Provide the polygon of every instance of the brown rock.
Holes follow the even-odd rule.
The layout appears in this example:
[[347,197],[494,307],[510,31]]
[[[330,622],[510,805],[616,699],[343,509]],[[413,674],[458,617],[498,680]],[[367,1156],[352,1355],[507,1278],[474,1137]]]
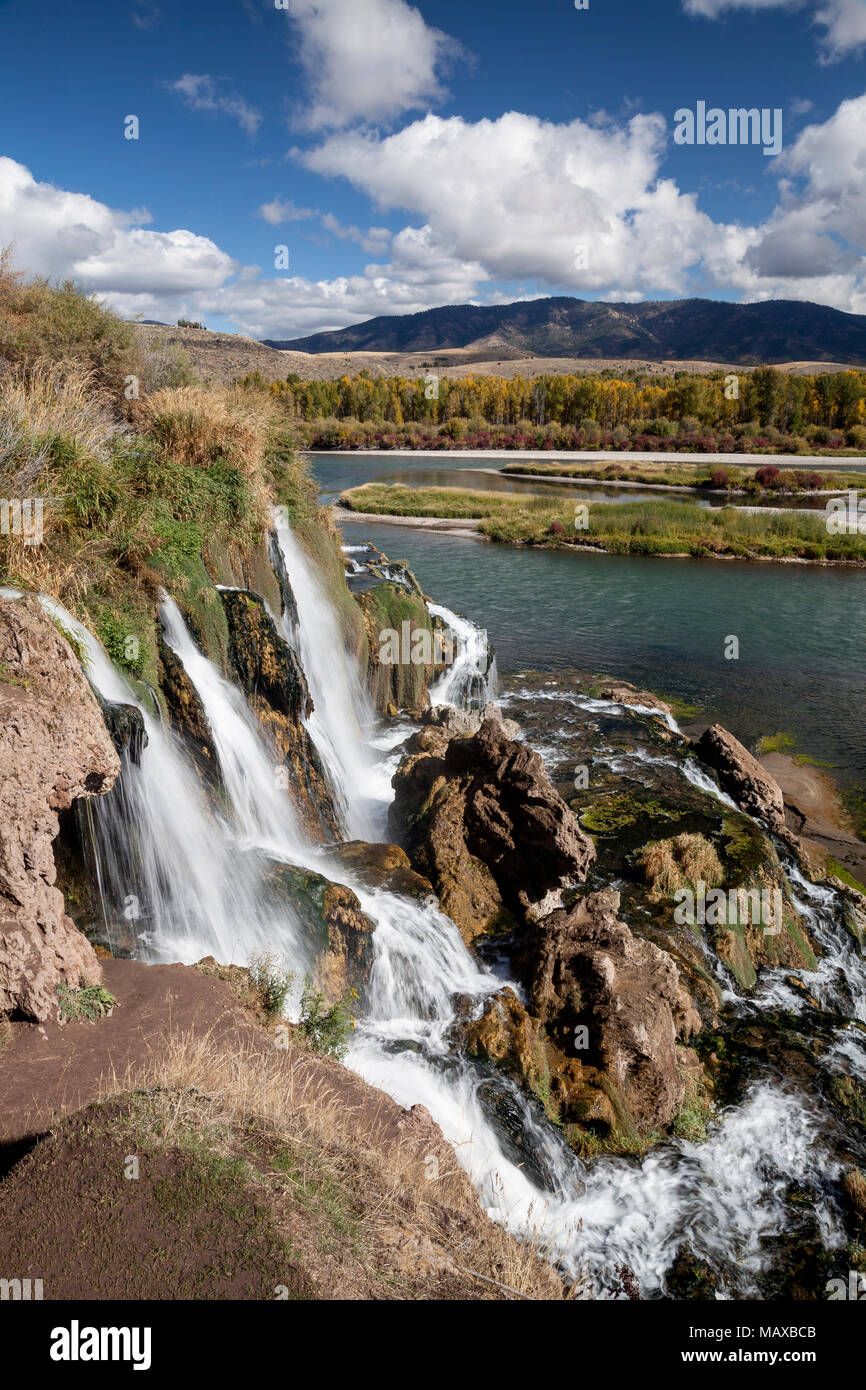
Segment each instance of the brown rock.
[[503,909],[531,922],[560,906],[563,889],[583,882],[595,854],[594,845],[549,780],[542,759],[527,746],[511,738],[498,720],[487,717],[476,734],[468,737],[452,736],[443,728],[428,724],[407,744],[407,755],[394,778],[395,799],[391,809],[391,828],[407,848],[415,868],[432,881],[445,911],[454,918],[468,942],[503,918]]
[[64,899],[55,885],[56,874],[52,846],[59,829],[58,813],[69,808],[75,799],[109,791],[119,772],[118,757],[97,703],[76,656],[33,596],[0,601],[0,1014],[17,1013],[41,1022],[57,1015],[57,984],[75,987],[100,981],[102,969],[90,944],[64,912]]
[[345,842],[330,847],[329,854],[354,875],[355,879],[364,885],[420,899],[433,896],[433,888],[431,883],[413,870],[405,850],[395,844],[373,843],[358,840]]
[[511,988],[505,987],[487,1001],[481,1017],[467,1022],[460,1022],[456,1027],[456,1041],[471,1055],[480,1055],[518,1076],[531,1089],[535,1091],[548,1072],[545,1050],[545,1033],[539,1021],[531,1017]]
[[[670,956],[651,943],[635,937],[627,925],[618,920],[619,894],[611,889],[587,895],[571,912],[559,911],[542,921],[523,943],[523,967],[529,989],[529,1010],[542,1021],[567,1060],[554,1087],[565,1103],[565,1118],[594,1119],[586,1087],[601,1089],[612,1104],[620,1126],[645,1134],[669,1126],[683,1102],[684,1086],[678,1063],[677,1037],[689,1038],[701,1023]],[[578,1048],[575,1042],[585,1027],[588,1046]]]
[[720,725],[713,725],[707,729],[693,745],[698,757],[717,772],[721,786],[746,813],[758,817],[774,830],[784,830],[785,818],[783,795],[777,783],[739,741]]

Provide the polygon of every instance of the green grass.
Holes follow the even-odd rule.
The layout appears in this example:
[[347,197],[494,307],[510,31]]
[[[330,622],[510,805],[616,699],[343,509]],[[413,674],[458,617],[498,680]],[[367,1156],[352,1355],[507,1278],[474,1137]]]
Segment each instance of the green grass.
[[481,533],[497,542],[558,547],[592,547],[612,553],[707,558],[738,558],[797,559],[816,562],[847,561],[866,565],[866,535],[830,536],[823,516],[793,512],[753,512],[731,507],[709,510],[694,503],[647,499],[627,504],[593,503],[588,506],[589,526],[575,528],[576,510],[573,502],[459,489],[433,488],[413,489],[400,485],[372,484],[345,492],[342,499],[351,509],[383,515],[479,519]]
[[544,497],[522,496],[458,488],[416,488],[401,484],[367,484],[344,493],[339,500],[351,510],[381,514],[417,517],[442,517],[460,519],[507,516],[514,511],[516,505],[528,512],[546,515],[560,510],[557,504]]
[[795,747],[795,738],[787,732],[778,732],[771,735],[765,735],[759,738],[756,747],[757,754],[761,756],[775,752],[788,752]]
[[831,856],[827,859],[827,871],[860,893],[866,894],[866,885],[860,880],[838,860]]

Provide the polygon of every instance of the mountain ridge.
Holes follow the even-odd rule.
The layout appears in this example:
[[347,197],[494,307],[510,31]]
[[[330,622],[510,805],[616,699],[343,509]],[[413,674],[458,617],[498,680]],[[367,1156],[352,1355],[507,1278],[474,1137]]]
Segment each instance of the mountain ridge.
[[638,358],[656,361],[709,358],[742,365],[774,364],[798,360],[845,362],[851,365],[866,365],[866,317],[804,301],[770,300],[744,305],[699,298],[631,303],[581,300],[566,295],[499,305],[450,305],[409,315],[379,316],[352,326],[293,339],[263,339],[267,347],[317,354],[344,351],[408,352],[487,347],[499,353],[527,353],[542,357],[571,355],[586,358]]

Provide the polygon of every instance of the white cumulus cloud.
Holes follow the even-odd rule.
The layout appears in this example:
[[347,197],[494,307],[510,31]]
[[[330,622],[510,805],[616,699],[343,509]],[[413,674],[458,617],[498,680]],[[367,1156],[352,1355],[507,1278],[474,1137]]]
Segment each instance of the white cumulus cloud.
[[314,218],[318,215],[316,210],[297,206],[290,200],[284,200],[277,197],[270,202],[261,205],[258,210],[258,215],[271,225],[277,226],[282,224],[307,220]]
[[300,114],[301,123],[313,129],[342,127],[357,121],[386,122],[403,113],[437,103],[446,95],[439,76],[443,66],[460,52],[458,43],[442,32],[427,25],[419,11],[404,0],[294,0],[289,13],[298,34],[300,59],[307,75],[311,100]]
[[507,279],[533,278],[565,290],[600,290],[615,283],[627,291],[646,289],[675,292],[684,288],[688,267],[697,261],[710,223],[691,194],[682,194],[672,181],[657,178],[666,142],[666,126],[660,115],[634,116],[625,127],[599,128],[578,120],[558,125],[512,111],[496,120],[469,121],[428,116],[385,138],[367,131],[336,134],[300,158],[307,167],[322,174],[344,177],[385,208],[403,208],[421,216],[432,229],[433,242],[460,261],[482,263],[491,275]]
[[12,244],[16,264],[25,271],[53,277],[72,277],[88,290],[106,293],[114,291],[180,294],[195,291],[225,280],[236,268],[233,259],[208,238],[184,229],[158,233],[130,223],[149,220],[149,214],[140,210],[134,213],[114,210],[87,195],[67,191],[37,180],[21,163],[0,156],[0,245]]

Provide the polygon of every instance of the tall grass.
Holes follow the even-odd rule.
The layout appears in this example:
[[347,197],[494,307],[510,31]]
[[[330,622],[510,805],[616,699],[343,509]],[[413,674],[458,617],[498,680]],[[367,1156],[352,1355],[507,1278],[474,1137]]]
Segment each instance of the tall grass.
[[13,369],[0,378],[0,483],[8,496],[32,495],[44,473],[64,450],[69,454],[106,457],[117,428],[111,418],[104,392],[99,388],[94,371],[78,366],[41,361],[30,366]]
[[117,421],[109,394],[93,368],[44,360],[11,368],[0,376],[0,498],[43,499],[43,534],[41,544],[29,545],[25,536],[0,536],[0,574],[5,582],[53,594],[106,640],[117,631],[138,637],[142,651],[149,652],[148,678],[155,675],[156,645],[152,615],[156,587],[168,586],[182,604],[217,600],[202,560],[208,544],[228,559],[259,543],[267,528],[273,480],[267,457],[273,420],[271,401],[244,392],[177,388],[161,391],[135,404],[136,430]]
[[576,527],[575,501],[447,488],[410,488],[403,485],[372,484],[347,491],[340,500],[351,509],[379,514],[480,520],[480,531],[494,541],[523,544],[598,548],[617,553],[707,557],[866,561],[866,535],[828,535],[823,514],[792,511],[755,511],[733,507],[711,509],[689,502],[650,498],[623,504],[587,503],[589,525]]
[[139,428],[153,439],[163,453],[177,464],[207,469],[220,460],[251,478],[261,469],[270,428],[276,415],[275,407],[266,394],[249,392],[236,388],[216,392],[191,385],[162,389],[141,402],[137,417]]

